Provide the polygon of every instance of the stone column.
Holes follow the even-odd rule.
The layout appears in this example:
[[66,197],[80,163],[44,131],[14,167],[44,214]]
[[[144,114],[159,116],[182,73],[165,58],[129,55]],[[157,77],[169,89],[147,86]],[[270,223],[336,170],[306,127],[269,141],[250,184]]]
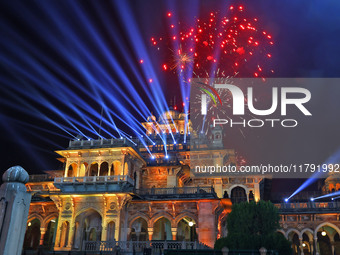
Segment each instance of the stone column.
[[40,234],[40,240],[39,245],[43,245],[44,238],[46,231],[46,229],[42,227],[40,229],[41,236]]
[[222,179],[220,178],[218,179],[217,179],[214,185],[214,188],[216,193],[219,198],[223,198],[223,190]]
[[56,227],[57,229],[55,239],[55,244],[54,248],[57,249],[60,247],[60,239],[62,227],[62,223],[61,214],[62,210],[61,207],[58,207],[59,212],[58,221],[58,225]]
[[200,240],[200,233],[199,235],[200,231],[198,227],[195,227],[197,238],[197,240]]
[[256,182],[254,184],[254,199],[257,203],[260,199],[260,189],[258,179],[256,179]]
[[75,228],[75,222],[73,218],[69,223],[70,224],[69,229],[69,235],[67,247],[70,248],[72,248],[74,240]]
[[316,236],[314,239],[315,253],[315,255],[320,255],[319,251],[318,242],[317,243],[318,238]]
[[137,241],[140,241],[140,233],[142,232],[139,231],[135,233],[137,234],[136,235]]
[[28,216],[31,198],[31,194],[27,192],[25,185],[29,179],[28,173],[20,166],[15,166],[8,169],[2,176],[3,183],[0,188],[0,227],[1,231],[0,242],[0,251],[5,255],[20,255],[22,251],[24,238],[26,229],[27,218]]
[[125,170],[126,172],[125,165],[125,158],[126,158],[124,154],[121,159],[121,171],[119,175],[125,175]]
[[101,224],[102,228],[101,237],[101,241],[108,241],[107,239],[108,223],[106,222],[107,221],[102,219],[102,226]]
[[111,165],[114,163],[111,161],[107,163],[109,164],[108,167],[108,176],[111,176]]
[[213,209],[216,204],[211,201],[204,201],[200,202],[199,201],[198,210],[198,221],[200,232],[199,237],[199,241],[213,248],[216,237],[216,230],[215,215]]
[[312,241],[309,242],[310,248],[310,253],[313,254],[314,254],[314,242]]
[[177,228],[171,228],[172,236],[172,240],[176,240],[177,238],[176,239],[177,233]]
[[152,241],[153,233],[153,227],[149,227],[148,230],[149,237],[149,241]]

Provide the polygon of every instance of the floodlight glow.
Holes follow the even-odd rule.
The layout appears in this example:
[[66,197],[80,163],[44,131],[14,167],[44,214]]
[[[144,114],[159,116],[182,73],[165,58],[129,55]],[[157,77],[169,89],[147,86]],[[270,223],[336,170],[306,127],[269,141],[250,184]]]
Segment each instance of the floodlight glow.
[[289,200],[290,199],[286,198],[283,200],[287,203]]
[[314,198],[314,200],[325,198],[334,197],[335,196],[339,196],[340,195],[340,191],[338,191],[324,195]]
[[[52,26],[56,28],[56,32],[67,38],[67,42],[73,45],[71,53],[62,41],[55,40],[55,35],[49,32],[46,24],[37,22],[36,17],[27,10],[23,10],[25,19],[35,21],[37,30],[43,31],[46,42],[54,49],[58,50],[68,63],[80,77],[75,78],[70,71],[66,69],[48,56],[43,50],[32,43],[23,39],[23,37],[5,25],[4,28],[16,41],[24,46],[6,45],[6,50],[20,59],[27,69],[22,69],[21,64],[15,63],[5,55],[2,59],[4,64],[19,74],[20,78],[26,80],[31,91],[19,91],[20,86],[14,86],[9,82],[4,82],[10,89],[16,91],[12,96],[23,101],[18,95],[42,105],[46,109],[60,118],[62,124],[26,103],[30,106],[19,110],[25,113],[33,109],[30,115],[53,124],[75,139],[78,133],[90,142],[90,137],[104,139],[103,132],[111,137],[115,137],[112,133],[121,139],[124,137],[137,146],[132,137],[119,130],[113,118],[115,116],[119,122],[128,126],[137,136],[143,138],[139,120],[131,113],[131,108],[144,119],[152,114],[135,88],[134,79],[138,81],[153,103],[156,111],[163,118],[161,114],[169,109],[165,99],[161,83],[153,67],[138,26],[127,4],[121,3],[117,5],[123,23],[127,28],[128,35],[132,40],[132,48],[137,56],[132,56],[131,51],[116,35],[116,28],[109,26],[107,20],[109,16],[105,12],[98,18],[107,29],[108,33],[112,40],[126,57],[135,79],[131,78],[129,73],[120,65],[118,57],[112,54],[111,45],[106,44],[98,31],[94,23],[89,22],[88,18],[76,2],[72,2],[70,7],[74,8],[75,16],[87,27],[86,34],[92,45],[96,45],[96,54],[74,33],[74,29],[63,17],[63,13],[47,4],[42,3],[41,7],[51,18]],[[188,102],[184,103],[190,91],[190,86],[181,83],[184,111],[188,114]],[[171,114],[170,115],[171,121],[164,118],[163,122],[167,127],[175,145],[176,144],[170,124],[178,131]],[[134,64],[134,57],[138,57],[143,60],[142,74]],[[167,150],[168,136],[163,137],[157,133],[163,142],[166,156]],[[188,121],[186,114],[184,140],[186,144]],[[152,87],[145,81],[144,77],[152,77],[153,81]],[[144,139],[140,139],[141,142],[150,153]],[[192,77],[192,70],[182,75]],[[97,59],[104,58],[105,64],[101,64]],[[80,93],[90,98],[92,105]],[[21,49],[30,49],[31,55]],[[121,84],[128,88],[123,91]],[[94,6],[99,11],[102,6]],[[154,146],[155,144],[150,138],[146,136]],[[46,98],[45,93],[53,99]],[[160,129],[164,135],[165,131]],[[130,94],[132,99],[126,94]]]
[[[308,179],[295,191],[287,198],[289,199],[296,195],[296,194],[300,192],[315,182],[320,178],[322,178],[325,173],[317,171]],[[324,162],[324,164],[328,165],[331,164],[335,164],[340,161],[340,149],[337,150],[337,151]],[[331,196],[330,194],[316,198],[315,199],[337,195],[339,195],[334,193]],[[339,193],[340,195],[340,192]]]

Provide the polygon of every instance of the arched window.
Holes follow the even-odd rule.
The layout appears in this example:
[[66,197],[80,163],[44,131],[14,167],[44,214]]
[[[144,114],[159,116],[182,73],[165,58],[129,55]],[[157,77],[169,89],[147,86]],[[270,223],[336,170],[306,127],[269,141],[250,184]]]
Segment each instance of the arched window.
[[148,241],[149,238],[148,233],[148,228],[146,220],[140,217],[133,221],[133,222],[131,225],[131,229],[129,237],[130,240],[135,241]]
[[300,243],[299,238],[297,234],[298,233],[292,232],[291,232],[288,239],[291,241],[292,245],[293,253],[294,255],[298,255],[300,251]]
[[110,167],[110,174],[111,176],[115,175],[114,168],[114,164],[112,163]]
[[107,241],[113,241],[115,238],[115,224],[112,220],[107,226]]
[[73,163],[69,166],[67,173],[67,176],[65,177],[73,177],[77,175],[77,164]]
[[98,163],[92,163],[90,167],[89,176],[97,176],[98,174]]
[[62,227],[60,235],[60,247],[67,247],[69,239],[69,231],[70,225],[68,221],[66,221],[62,223]]
[[166,218],[163,217],[159,219],[154,223],[153,231],[154,229],[153,236],[153,240],[172,240],[171,225],[170,221]]
[[[329,225],[325,225],[322,227],[317,229],[317,242],[319,250],[319,254],[333,254],[332,251],[332,246],[331,239],[334,234],[334,241],[333,245],[335,250],[339,251],[340,244],[339,235],[339,229],[336,229]],[[336,254],[340,254],[337,252],[333,253]]]
[[302,248],[305,255],[309,255],[311,254],[310,239],[306,233],[303,234],[302,244]]
[[88,209],[80,214],[75,218],[76,226],[74,233],[74,239],[73,248],[77,249],[81,249],[82,246],[83,248],[83,242],[86,241],[100,241],[101,239],[101,234],[102,218],[100,214],[96,211],[92,209]]
[[48,224],[44,237],[43,244],[45,248],[51,249],[53,246],[53,242],[54,236],[56,225],[56,219],[52,219]]
[[247,201],[247,196],[244,188],[243,188],[239,186],[238,186],[234,188],[233,188],[231,192],[231,199],[232,203],[238,203]]
[[34,250],[38,248],[41,234],[40,229],[40,221],[37,219],[33,219],[32,221],[28,222],[24,240],[24,249],[34,249]]
[[100,166],[100,176],[107,176],[108,174],[109,167],[107,162],[103,162]]
[[195,221],[189,217],[185,217],[178,222],[177,229],[177,241],[195,241],[197,240],[196,225]]

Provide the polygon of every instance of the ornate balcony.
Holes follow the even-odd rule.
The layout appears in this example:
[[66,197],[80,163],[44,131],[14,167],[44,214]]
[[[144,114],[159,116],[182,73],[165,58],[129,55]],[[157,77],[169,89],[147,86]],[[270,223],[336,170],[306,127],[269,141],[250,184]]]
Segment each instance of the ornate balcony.
[[115,176],[96,176],[74,177],[56,177],[54,180],[54,186],[60,189],[64,193],[86,193],[109,192],[129,192],[133,190],[134,182],[132,178],[126,175],[117,175]]

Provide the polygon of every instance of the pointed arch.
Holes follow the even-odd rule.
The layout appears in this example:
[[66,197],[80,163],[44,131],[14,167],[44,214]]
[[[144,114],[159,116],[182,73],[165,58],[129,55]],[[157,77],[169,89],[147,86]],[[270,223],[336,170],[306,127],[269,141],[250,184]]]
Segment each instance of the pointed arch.
[[108,162],[105,161],[101,163],[100,166],[99,175],[102,176],[108,176],[109,170],[109,166]]
[[333,228],[340,236],[340,229],[335,225],[329,222],[324,222],[320,224],[315,228],[314,234],[314,238],[317,238],[317,234],[320,228],[321,229],[323,227],[327,226]]

